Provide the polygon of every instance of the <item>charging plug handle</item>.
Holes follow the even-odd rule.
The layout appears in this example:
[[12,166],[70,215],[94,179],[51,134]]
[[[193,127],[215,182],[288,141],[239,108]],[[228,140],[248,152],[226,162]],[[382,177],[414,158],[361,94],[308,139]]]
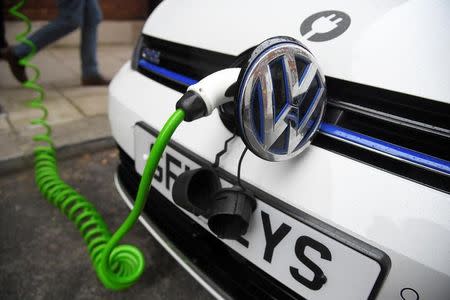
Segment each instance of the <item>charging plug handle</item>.
[[230,95],[230,88],[235,87],[241,68],[228,68],[216,72],[204,78],[195,84],[188,87],[187,91],[179,100],[176,105],[177,109],[181,108],[185,113],[185,121],[192,121],[211,114],[214,110],[214,109],[227,102],[233,101],[235,95]]

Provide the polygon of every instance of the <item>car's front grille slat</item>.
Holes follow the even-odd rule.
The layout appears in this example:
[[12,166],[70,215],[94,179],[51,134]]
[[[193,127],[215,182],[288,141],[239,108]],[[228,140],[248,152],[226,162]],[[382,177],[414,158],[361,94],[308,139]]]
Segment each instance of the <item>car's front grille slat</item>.
[[415,130],[426,132],[432,134],[441,136],[446,138],[450,138],[450,129],[448,129],[409,119],[395,115],[383,112],[373,109],[343,101],[337,99],[329,98],[327,104],[332,107],[362,115],[387,122],[402,126],[411,128]]

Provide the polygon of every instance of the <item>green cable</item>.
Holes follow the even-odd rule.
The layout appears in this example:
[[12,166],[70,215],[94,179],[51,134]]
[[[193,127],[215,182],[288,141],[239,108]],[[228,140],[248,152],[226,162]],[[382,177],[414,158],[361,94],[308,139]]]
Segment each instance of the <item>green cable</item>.
[[55,148],[51,136],[51,128],[47,122],[48,111],[43,102],[45,95],[43,88],[37,82],[40,76],[39,68],[30,62],[36,52],[36,47],[27,37],[31,30],[31,24],[30,19],[19,11],[27,1],[23,0],[8,10],[11,14],[23,21],[26,25],[26,30],[16,36],[16,40],[29,46],[32,50],[28,55],[20,60],[20,64],[35,71],[32,79],[25,81],[22,86],[38,93],[38,96],[28,102],[29,107],[42,111],[42,116],[30,122],[34,125],[39,125],[45,129],[45,133],[34,135],[33,140],[41,145],[34,148],[35,164],[35,180],[40,191],[46,199],[61,210],[70,220],[74,222],[83,237],[98,277],[105,287],[112,290],[121,290],[129,287],[135,283],[143,273],[145,265],[143,253],[133,245],[117,245],[123,237],[131,229],[138,219],[145,205],[154,173],[165,148],[169,142],[172,135],[178,126],[183,120],[185,115],[184,111],[179,109],[167,121],[157,138],[148,158],[139,187],[134,207],[124,222],[114,234],[110,232],[104,220],[91,203],[83,196],[78,193],[61,179],[58,172]]

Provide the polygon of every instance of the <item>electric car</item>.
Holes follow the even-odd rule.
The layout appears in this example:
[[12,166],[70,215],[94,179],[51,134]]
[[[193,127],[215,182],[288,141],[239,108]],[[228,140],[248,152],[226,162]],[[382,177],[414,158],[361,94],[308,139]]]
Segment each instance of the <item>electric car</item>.
[[[116,188],[131,209],[149,151],[165,122],[176,109],[176,103],[189,87],[219,70],[239,67],[237,83],[226,87],[225,96],[234,98],[205,117],[191,122],[183,122],[174,134],[155,173],[142,224],[181,265],[216,298],[339,299],[450,299],[450,74],[450,6],[448,1],[255,1],[186,1],[165,0],[155,9],[146,22],[132,57],[116,75],[109,87],[109,117],[113,135],[120,152],[120,161],[115,178]],[[174,183],[191,170],[213,170],[212,175],[197,181],[203,203],[190,206],[174,200]],[[221,188],[237,186],[252,199],[243,211],[229,205],[233,200],[227,199],[219,209],[216,198],[206,195],[211,177],[217,176]],[[313,116],[303,105],[308,101],[318,107],[315,117],[304,122],[299,116]],[[290,143],[298,137],[299,119],[308,129],[295,144]],[[287,47],[280,60],[278,52],[281,44]],[[299,104],[291,94],[302,94]],[[221,86],[221,79],[213,79],[215,85]]]

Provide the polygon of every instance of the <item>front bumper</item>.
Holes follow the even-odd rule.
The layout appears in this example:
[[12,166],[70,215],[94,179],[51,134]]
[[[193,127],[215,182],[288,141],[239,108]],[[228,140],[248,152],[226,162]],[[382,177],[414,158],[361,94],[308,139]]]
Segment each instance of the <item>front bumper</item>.
[[[414,289],[423,299],[446,299],[450,292],[450,271],[448,267],[450,243],[450,202],[447,194],[438,191],[320,148],[312,146],[295,162],[271,164],[249,155],[245,161],[243,179],[283,200],[290,205],[306,212],[321,220],[386,252],[392,260],[392,268],[379,293],[380,299],[396,299],[404,289]],[[133,128],[137,122],[143,121],[159,129],[174,109],[176,100],[180,97],[179,93],[153,81],[134,71],[126,64],[111,83],[109,114],[113,135],[125,154],[133,161],[134,153]],[[224,140],[230,134],[221,123],[217,113],[196,122],[183,124],[172,139],[208,161],[214,161],[214,155],[221,149]],[[234,175],[237,159],[244,145],[239,141],[235,141],[223,161],[223,168]],[[224,290],[221,283],[236,276],[233,272],[233,276],[224,275],[216,280],[207,273],[205,281],[215,290]],[[177,221],[164,221],[163,228]],[[245,261],[236,257],[237,261],[249,268]],[[134,165],[129,165],[127,169],[134,171]],[[227,290],[223,295],[234,295]],[[177,237],[167,237],[171,241]]]
[[[219,299],[300,299],[297,294],[277,282],[249,262],[242,258],[235,252],[224,245],[213,235],[191,219],[160,193],[156,189],[152,188],[149,195],[149,200],[145,208],[145,215],[141,216],[139,220],[144,226],[163,247],[201,284],[215,297]],[[115,177],[115,184],[121,196],[131,210],[140,180],[140,175],[134,171],[134,161],[120,149],[120,162]]]

